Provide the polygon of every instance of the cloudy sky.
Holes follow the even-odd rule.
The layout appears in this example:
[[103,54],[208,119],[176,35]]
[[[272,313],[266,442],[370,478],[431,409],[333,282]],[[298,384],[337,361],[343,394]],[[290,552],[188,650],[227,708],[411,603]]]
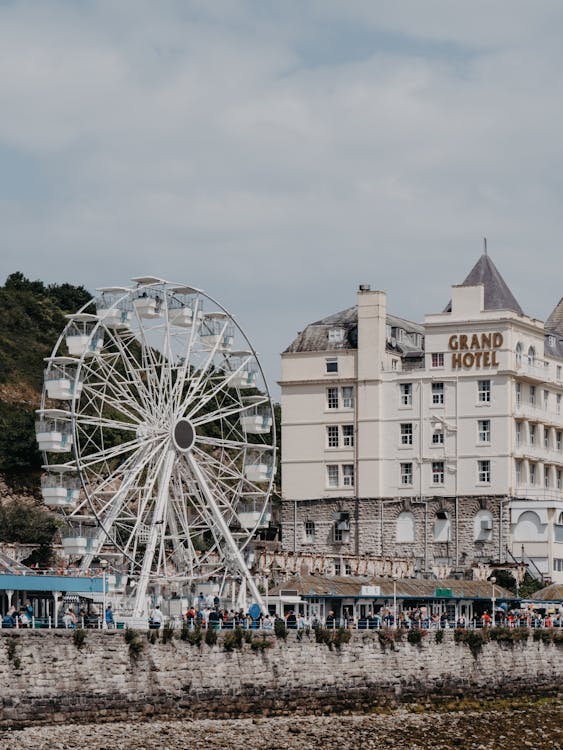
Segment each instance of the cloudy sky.
[[557,0],[231,0],[0,0],[0,283],[15,269],[48,282],[68,281],[89,287],[125,283],[132,275],[153,274],[202,287],[234,313],[260,352],[271,386],[279,376],[279,353],[306,323],[354,304],[358,282],[388,290],[390,311],[415,320],[442,308],[449,298],[449,285],[461,282],[481,252],[482,236],[487,235],[490,254],[527,313],[545,319],[563,293],[563,2]]

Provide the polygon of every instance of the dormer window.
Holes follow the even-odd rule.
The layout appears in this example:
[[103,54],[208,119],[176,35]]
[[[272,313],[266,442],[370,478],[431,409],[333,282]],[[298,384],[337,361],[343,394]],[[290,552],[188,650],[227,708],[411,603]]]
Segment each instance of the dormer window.
[[343,343],[345,336],[345,329],[340,327],[336,327],[338,328],[333,328],[329,329],[328,334],[328,341],[331,343]]

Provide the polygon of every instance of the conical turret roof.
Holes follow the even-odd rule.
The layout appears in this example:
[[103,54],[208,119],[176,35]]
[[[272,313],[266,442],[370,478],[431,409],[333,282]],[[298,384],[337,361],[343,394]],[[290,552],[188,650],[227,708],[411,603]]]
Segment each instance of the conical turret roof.
[[545,330],[563,336],[563,296],[552,312],[545,323]]
[[[483,253],[468,275],[464,280],[463,285],[470,285],[483,284],[484,288],[484,306],[485,310],[511,310],[523,316],[524,312],[493,262],[487,254]],[[445,312],[451,312],[451,300],[445,309]]]

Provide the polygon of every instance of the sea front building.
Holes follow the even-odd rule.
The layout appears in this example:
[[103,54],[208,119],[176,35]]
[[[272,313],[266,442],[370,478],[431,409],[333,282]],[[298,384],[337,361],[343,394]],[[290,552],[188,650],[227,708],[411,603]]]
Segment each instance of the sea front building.
[[[532,574],[563,583],[563,298],[545,323],[526,315],[485,251],[462,284],[451,287],[451,300],[442,312],[428,314],[420,325],[388,313],[386,293],[360,285],[355,306],[306,326],[282,355],[282,546],[285,551],[340,556],[343,562],[351,556],[410,559],[417,574],[462,572],[478,564],[525,561]],[[350,572],[336,563],[335,574]]]

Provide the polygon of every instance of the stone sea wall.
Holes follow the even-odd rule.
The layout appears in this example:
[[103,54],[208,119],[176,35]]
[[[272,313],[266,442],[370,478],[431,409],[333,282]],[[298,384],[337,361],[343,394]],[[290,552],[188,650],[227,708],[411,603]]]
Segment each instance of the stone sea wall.
[[299,642],[291,632],[285,642],[272,638],[273,647],[256,652],[245,642],[241,650],[225,652],[222,633],[216,646],[192,645],[177,638],[167,642],[149,643],[145,633],[139,635],[140,651],[126,642],[122,631],[87,631],[81,648],[73,631],[0,631],[0,727],[20,727],[36,723],[132,720],[156,714],[160,716],[206,718],[359,710],[364,711],[377,706],[395,706],[405,702],[430,703],[474,696],[479,698],[527,695],[557,695],[563,670],[563,646],[534,640],[512,643],[487,642],[475,656],[465,644],[454,642],[453,632],[444,632],[444,641],[438,644],[432,631],[419,646],[404,642],[382,645],[376,632],[353,633],[350,641],[332,649],[306,636]]

